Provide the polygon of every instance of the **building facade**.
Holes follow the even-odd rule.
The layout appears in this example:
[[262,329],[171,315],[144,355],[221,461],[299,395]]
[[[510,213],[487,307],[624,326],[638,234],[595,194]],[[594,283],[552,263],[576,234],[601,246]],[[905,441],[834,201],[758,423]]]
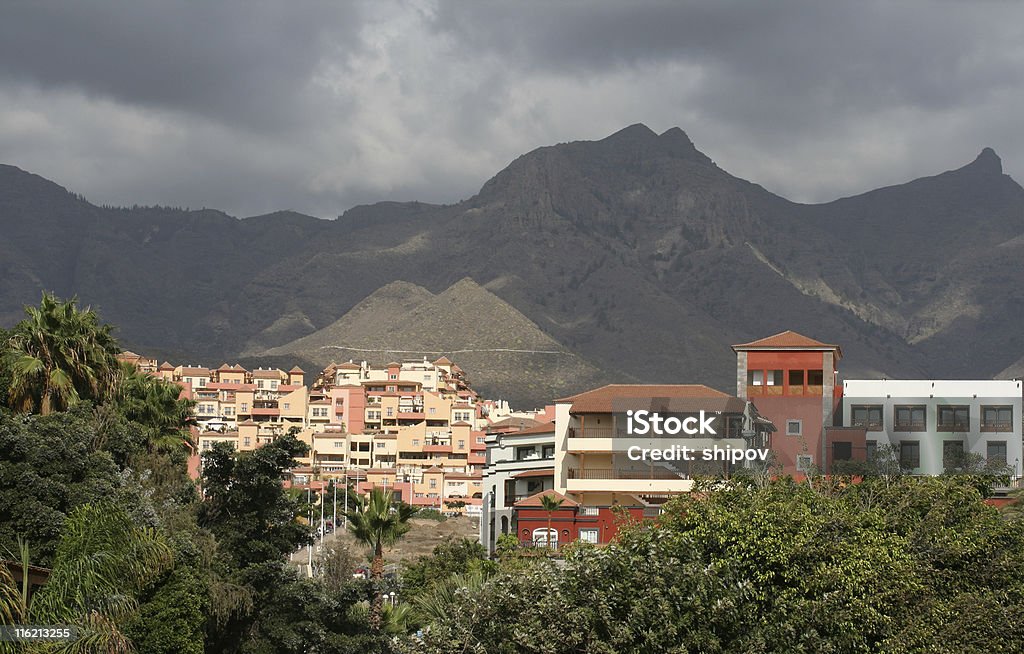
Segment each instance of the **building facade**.
[[[934,475],[963,468],[965,464],[996,469],[1006,465],[1013,477],[1020,477],[1022,461],[1022,386],[1021,380],[847,380],[843,381],[843,398],[842,421],[845,426],[864,430],[865,457],[870,460],[882,445],[892,447],[902,468],[913,474]],[[856,458],[853,445],[842,444],[841,451],[833,452],[833,459]]]

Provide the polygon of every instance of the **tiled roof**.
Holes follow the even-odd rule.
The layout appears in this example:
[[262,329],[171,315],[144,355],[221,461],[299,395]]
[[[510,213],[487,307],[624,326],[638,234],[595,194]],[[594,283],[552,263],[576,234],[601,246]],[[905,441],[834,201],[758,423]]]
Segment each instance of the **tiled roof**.
[[611,413],[613,409],[613,402],[631,399],[662,398],[673,400],[682,400],[691,399],[697,401],[701,408],[717,411],[737,411],[736,407],[730,406],[730,400],[739,403],[740,411],[745,404],[741,400],[722,392],[700,384],[659,385],[649,384],[610,384],[603,387],[555,401],[561,403],[572,403],[572,413]]
[[452,361],[445,356],[443,356],[433,362],[436,365],[451,365]]
[[838,345],[824,343],[790,330],[787,330],[771,336],[747,343],[738,344],[731,346],[735,350],[780,349],[821,350],[840,350]]
[[530,418],[516,417],[508,417],[490,424],[489,427],[494,429],[511,427],[526,428],[530,428],[539,424],[538,421]]
[[343,363],[336,366],[337,369],[342,370],[340,369],[349,370],[361,370],[361,365],[351,362],[346,362],[348,363]]
[[546,477],[550,477],[554,475],[554,470],[553,467],[548,469],[537,469],[520,472],[511,476],[514,478],[525,478]]
[[159,369],[162,370],[173,370],[174,366],[167,361],[165,361],[160,365]]
[[291,369],[288,371],[291,373],[302,373],[306,372],[296,365]]
[[579,503],[551,489],[538,493],[515,503],[514,506],[518,508],[535,508],[543,506],[540,498],[544,496],[550,496],[563,501],[559,508],[572,508],[578,506]]
[[533,435],[536,434],[546,434],[553,433],[555,429],[555,424],[551,422],[540,424],[517,431],[507,433],[503,436]]
[[275,369],[258,369],[251,372],[253,378],[265,378],[280,379],[282,375],[282,371]]

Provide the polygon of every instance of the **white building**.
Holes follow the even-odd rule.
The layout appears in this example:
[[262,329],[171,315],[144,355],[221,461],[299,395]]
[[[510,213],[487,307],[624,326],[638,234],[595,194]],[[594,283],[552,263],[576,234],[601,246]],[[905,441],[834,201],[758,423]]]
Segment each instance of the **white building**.
[[513,505],[518,501],[540,492],[553,488],[555,461],[555,423],[545,423],[515,432],[487,434],[486,463],[483,474],[484,501],[480,524],[480,540],[489,552],[493,552],[497,537],[504,533],[515,533]]
[[1014,476],[1021,476],[1022,454],[1022,382],[1018,380],[844,380],[843,385],[843,426],[866,428],[866,447],[868,457],[879,445],[891,445],[896,448],[902,465],[913,474],[932,475],[942,474],[948,464],[963,459],[963,455],[976,455],[991,464],[1010,466]]

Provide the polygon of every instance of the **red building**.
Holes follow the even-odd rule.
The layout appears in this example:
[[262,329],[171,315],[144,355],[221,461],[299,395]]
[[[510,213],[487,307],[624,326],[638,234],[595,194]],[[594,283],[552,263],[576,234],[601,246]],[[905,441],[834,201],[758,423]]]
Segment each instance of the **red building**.
[[[527,545],[547,546],[550,542],[553,546],[560,546],[579,540],[595,544],[606,544],[613,540],[623,519],[608,507],[586,507],[553,490],[549,489],[514,503],[517,533],[520,543]],[[545,495],[562,500],[561,506],[550,514],[543,507],[541,500]],[[633,519],[640,520],[644,517],[643,507],[630,507],[622,509]]]
[[840,346],[823,343],[792,331],[786,331],[763,339],[732,346],[737,358],[737,397],[754,402],[760,414],[771,420],[778,430],[771,435],[770,445],[783,474],[801,474],[812,469],[822,470],[828,459],[825,428],[833,426],[843,388],[837,382],[837,365],[842,356]]

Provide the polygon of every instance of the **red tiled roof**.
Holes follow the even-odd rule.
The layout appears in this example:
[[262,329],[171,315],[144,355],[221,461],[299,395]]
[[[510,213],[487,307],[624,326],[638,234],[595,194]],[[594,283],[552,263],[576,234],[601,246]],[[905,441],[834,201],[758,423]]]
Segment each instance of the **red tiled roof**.
[[531,508],[542,507],[541,497],[546,496],[550,496],[563,501],[559,508],[572,508],[580,505],[573,500],[551,489],[538,493],[515,503],[513,507],[522,508]]
[[514,478],[524,478],[545,477],[554,476],[554,471],[553,467],[550,469],[545,469],[529,470],[517,473],[511,476]]
[[275,369],[270,369],[262,370],[258,369],[251,372],[253,378],[263,378],[280,379],[282,375],[282,371]]
[[555,429],[555,424],[552,422],[548,422],[525,428],[521,430],[506,433],[505,436],[529,435],[538,434],[544,434],[553,433]]
[[769,349],[829,350],[840,351],[839,345],[826,344],[793,331],[787,330],[774,335],[747,343],[732,345],[734,351]]
[[361,366],[352,362],[346,362],[336,366],[337,369],[342,369],[349,370],[353,369],[356,370],[360,370]]
[[612,401],[633,398],[645,398],[650,397],[676,399],[683,398],[705,400],[728,400],[736,398],[720,391],[701,384],[656,385],[651,384],[611,384],[555,401],[561,403],[572,402],[572,413],[612,413]]
[[218,372],[225,371],[230,371],[232,370],[231,366],[230,366],[225,362],[218,368],[217,369]]
[[288,372],[292,373],[302,373],[306,372],[296,365]]
[[433,362],[436,365],[451,365],[452,361],[445,356],[443,356]]
[[173,370],[174,366],[167,361],[165,361],[160,365],[159,370]]

